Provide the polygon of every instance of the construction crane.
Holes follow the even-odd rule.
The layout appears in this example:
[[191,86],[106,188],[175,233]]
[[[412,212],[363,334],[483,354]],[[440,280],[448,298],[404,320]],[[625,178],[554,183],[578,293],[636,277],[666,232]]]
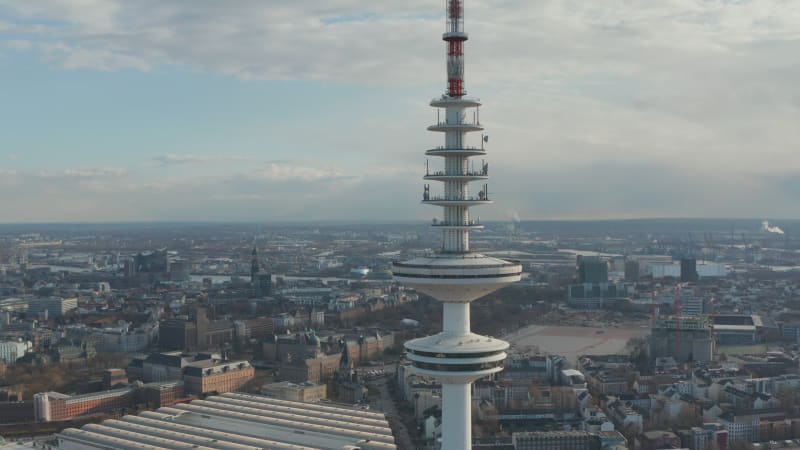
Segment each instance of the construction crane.
[[651,310],[652,308],[651,317],[651,327],[655,327],[656,325],[657,316],[656,297],[656,291],[653,291],[651,295]]
[[716,311],[716,300],[713,296],[709,301],[709,304],[711,308],[711,322],[710,327],[711,325],[712,350],[712,354],[716,347],[715,323]]
[[681,345],[682,323],[682,316],[681,293],[682,288],[681,284],[677,284],[675,288],[675,300],[674,307],[676,315],[677,323],[676,344],[675,355],[676,359],[680,357]]

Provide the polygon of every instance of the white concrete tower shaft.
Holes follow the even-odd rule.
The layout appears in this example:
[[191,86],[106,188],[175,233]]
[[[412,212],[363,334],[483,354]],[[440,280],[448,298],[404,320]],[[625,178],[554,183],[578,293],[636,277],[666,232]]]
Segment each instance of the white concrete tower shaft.
[[477,167],[471,157],[486,156],[483,137],[478,146],[467,144],[469,133],[483,130],[479,120],[480,100],[466,96],[464,88],[464,43],[468,38],[464,30],[464,0],[447,0],[447,27],[443,37],[447,47],[447,93],[430,102],[439,112],[439,120],[427,130],[444,133],[444,144],[426,151],[426,155],[443,157],[443,169],[428,169],[423,179],[443,183],[442,194],[432,194],[430,184],[425,184],[422,203],[443,207],[443,218],[432,226],[442,229],[443,243],[436,255],[393,264],[393,274],[396,281],[443,302],[443,331],[438,334],[405,342],[406,356],[418,374],[431,376],[442,383],[443,409],[442,450],[471,450],[471,382],[502,371],[508,342],[472,333],[470,327],[470,302],[520,280],[522,269],[520,263],[491,257],[474,252],[470,246],[470,230],[483,228],[480,223],[470,217],[470,207],[489,203],[488,184],[484,183],[475,195],[470,192],[469,182],[488,180],[488,164],[482,159]]

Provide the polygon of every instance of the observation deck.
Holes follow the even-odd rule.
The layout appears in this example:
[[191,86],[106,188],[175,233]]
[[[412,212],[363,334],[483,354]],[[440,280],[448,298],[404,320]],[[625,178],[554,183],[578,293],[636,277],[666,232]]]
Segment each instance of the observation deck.
[[485,156],[487,151],[483,148],[473,147],[447,148],[444,146],[426,150],[425,154],[429,156],[441,156],[445,157],[450,156],[460,156],[464,157],[475,156]]
[[480,171],[470,171],[463,173],[448,173],[440,171],[426,174],[423,178],[424,180],[443,181],[466,181],[485,180],[489,178],[488,173],[482,170]]
[[485,128],[478,122],[462,122],[458,123],[456,122],[452,123],[445,121],[432,125],[427,128],[429,131],[440,132],[456,131],[461,132],[468,132],[481,131]]
[[449,32],[443,33],[442,39],[446,41],[464,41],[468,40],[468,33],[461,31],[453,31]]
[[503,369],[503,362],[507,355],[505,351],[509,348],[509,344],[502,340],[470,333],[463,335],[455,335],[444,332],[436,335],[424,337],[408,341],[403,345],[408,351],[406,355],[413,365],[416,373],[433,376],[438,378],[445,377],[451,382],[466,382],[499,372]]
[[483,229],[485,226],[476,221],[467,221],[469,222],[458,223],[438,222],[431,225],[433,227],[440,229],[467,230],[472,230]]
[[392,269],[394,278],[397,282],[414,288],[444,302],[467,303],[505,286],[521,280],[522,266],[518,261],[504,260],[475,253],[452,254],[443,252],[434,257],[423,257],[404,262],[394,262]]
[[441,206],[470,206],[491,204],[494,202],[486,198],[476,197],[461,197],[463,198],[447,197],[431,196],[423,199],[421,203],[425,204]]
[[431,99],[430,106],[439,108],[456,107],[464,108],[481,106],[481,102],[478,98],[465,96],[456,98],[445,95],[440,96],[442,97]]

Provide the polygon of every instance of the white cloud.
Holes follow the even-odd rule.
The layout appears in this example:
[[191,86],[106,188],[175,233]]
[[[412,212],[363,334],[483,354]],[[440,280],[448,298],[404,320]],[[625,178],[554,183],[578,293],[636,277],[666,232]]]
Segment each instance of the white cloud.
[[[33,48],[33,43],[29,40],[13,39],[9,40],[5,43],[8,48],[18,50],[27,50]],[[0,31],[2,31],[2,28],[0,28]],[[2,27],[1,23],[0,27]]]
[[270,163],[263,168],[254,171],[249,175],[253,178],[270,181],[296,181],[300,182],[319,181],[334,181],[352,179],[353,175],[348,175],[337,169],[333,168],[325,168],[287,164]]
[[141,57],[107,49],[87,48],[58,43],[43,45],[43,53],[47,60],[55,62],[63,68],[72,70],[83,69],[106,71],[111,71],[129,69],[144,71],[150,70],[152,66],[147,60]]
[[59,170],[46,170],[37,172],[30,175],[44,179],[67,179],[71,180],[76,179],[115,179],[128,175],[128,170],[124,168],[102,167],[100,168],[71,168]]
[[198,164],[213,164],[229,162],[234,163],[286,163],[286,161],[275,161],[263,158],[239,155],[207,155],[185,154],[167,154],[154,159],[163,165]]
[[[480,116],[490,127],[489,159],[494,173],[505,177],[490,181],[498,190],[498,212],[513,208],[524,218],[618,214],[639,215],[693,214],[777,216],[792,209],[790,192],[798,192],[788,174],[799,173],[800,111],[800,11],[795,0],[644,0],[591,2],[585,0],[489,1],[467,0],[467,89],[487,101]],[[173,66],[255,80],[307,79],[387,87],[444,85],[442,1],[370,2],[353,0],[255,1],[236,2],[159,0],[141,1],[101,0],[19,2],[0,0],[11,18],[0,24],[0,32],[12,35],[14,48],[40,52],[52,65],[72,70],[150,70]],[[347,214],[400,195],[409,205],[385,211],[395,217],[434,215],[417,206],[424,145],[437,137],[426,136],[418,118],[436,116],[419,106],[438,92],[426,92],[417,99],[396,98],[397,105],[382,105],[388,109],[402,108],[418,116],[403,121],[379,116],[368,120],[337,144],[369,167],[343,167],[315,161],[279,161],[239,155],[167,154],[155,160],[161,167],[197,165],[228,167],[209,177],[116,183],[113,187],[144,196],[159,191],[159,205],[180,193],[209,189],[208,198],[239,204],[265,202],[287,214]],[[289,205],[309,196],[302,206]],[[249,170],[231,171],[245,163]],[[293,200],[281,192],[299,194]]]

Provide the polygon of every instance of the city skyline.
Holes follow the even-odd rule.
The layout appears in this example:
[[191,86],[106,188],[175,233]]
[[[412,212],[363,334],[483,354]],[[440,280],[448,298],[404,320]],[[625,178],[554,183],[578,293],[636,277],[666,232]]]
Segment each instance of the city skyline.
[[[203,2],[128,3],[109,1],[0,3],[0,124],[0,184],[7,193],[0,202],[0,222],[360,220],[372,218],[430,220],[436,213],[418,204],[424,182],[418,177],[426,162],[417,152],[437,142],[419,131],[434,119],[425,100],[444,93],[442,49],[428,44],[442,33],[439,1],[375,4],[358,1],[305,1],[302,8],[273,2],[244,2],[234,9]],[[793,47],[800,38],[800,10],[789,2],[670,1],[608,6],[568,2],[470,2],[467,14],[476,19],[466,31],[482,35],[469,51],[467,89],[489,100],[484,106],[490,137],[487,156],[504,177],[489,186],[504,202],[479,213],[485,219],[601,219],[647,217],[712,217],[797,218],[795,197],[800,193],[800,159],[792,150],[799,137],[800,89],[793,81],[800,73],[800,59]]]

